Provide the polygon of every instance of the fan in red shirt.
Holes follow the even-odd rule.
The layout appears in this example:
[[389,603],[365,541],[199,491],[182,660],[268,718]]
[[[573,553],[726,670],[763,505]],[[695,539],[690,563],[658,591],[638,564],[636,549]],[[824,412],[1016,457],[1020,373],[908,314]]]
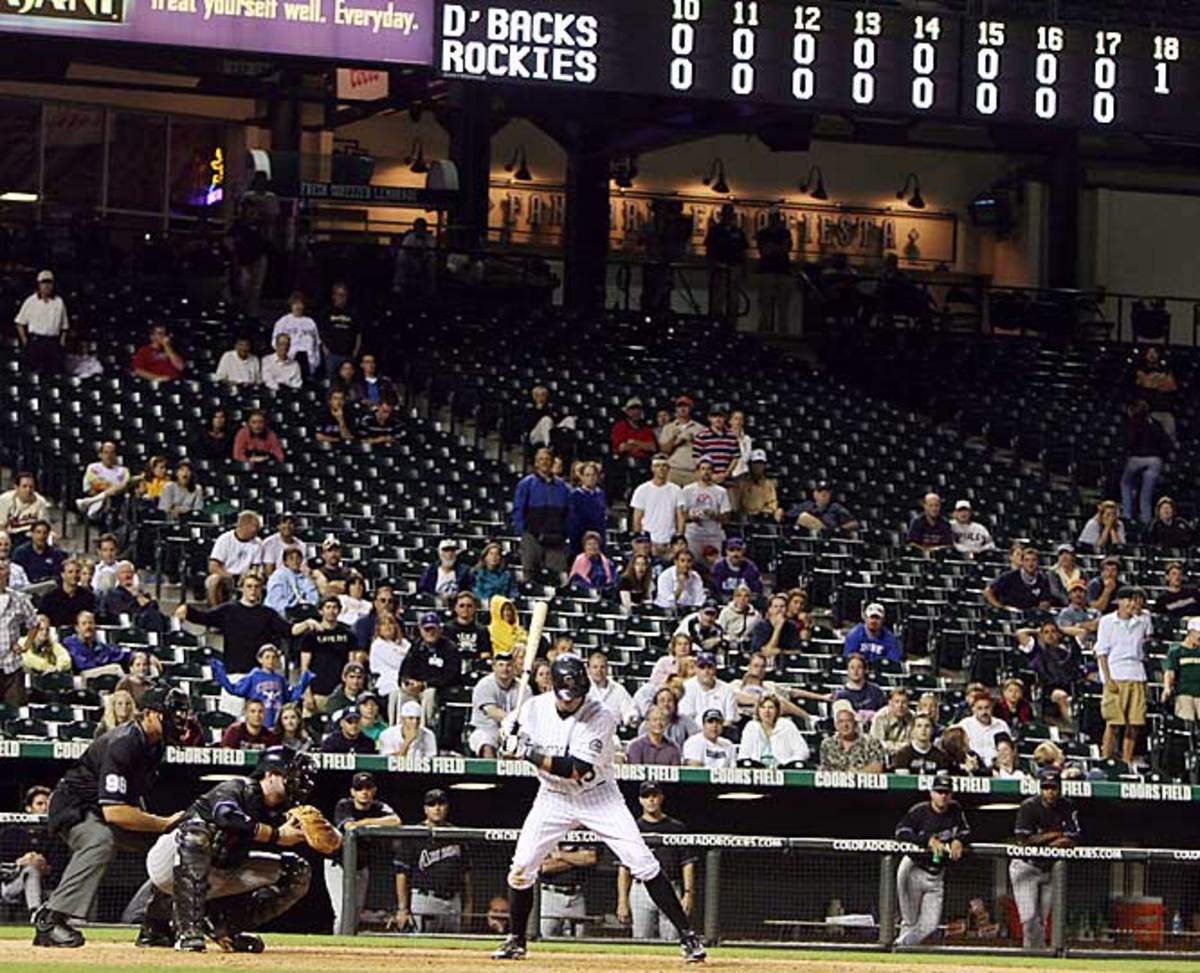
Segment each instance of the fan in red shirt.
[[159,324],[151,326],[149,334],[149,342],[138,349],[133,357],[131,365],[132,371],[141,378],[156,382],[163,381],[172,381],[181,378],[187,366],[186,359],[172,346],[170,336],[166,326]]
[[643,404],[640,398],[630,397],[624,405],[625,417],[614,424],[611,433],[611,447],[613,455],[617,457],[627,456],[639,460],[643,460],[653,455],[658,448],[654,430],[643,422]]
[[1031,705],[1024,695],[1025,688],[1021,680],[1014,678],[1008,678],[1003,685],[1001,698],[994,707],[994,715],[1002,719],[1011,727],[1015,727],[1034,722],[1034,715]]

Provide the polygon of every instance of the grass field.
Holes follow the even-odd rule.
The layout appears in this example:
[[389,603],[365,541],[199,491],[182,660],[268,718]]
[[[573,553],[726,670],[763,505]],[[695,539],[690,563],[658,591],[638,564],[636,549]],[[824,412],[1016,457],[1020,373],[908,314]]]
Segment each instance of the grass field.
[[[424,973],[476,973],[490,966],[486,956],[494,944],[480,940],[441,940],[417,938],[312,936],[278,934],[267,936],[267,952],[261,955],[181,954],[166,950],[138,950],[132,946],[133,932],[121,929],[90,929],[86,946],[76,950],[36,949],[30,945],[31,931],[26,927],[0,927],[0,970],[16,973],[127,973],[131,968],[162,969],[176,973],[284,969],[291,973],[361,973],[392,965]],[[1062,960],[1007,955],[981,956],[793,951],[727,947],[713,949],[704,970],[734,971],[763,970],[805,973],[927,973],[931,970],[973,973],[1013,970],[1095,971],[1099,973],[1179,973],[1200,969],[1200,963],[1170,959]],[[685,969],[674,947],[556,943],[552,946],[533,945],[528,960],[514,965],[519,973],[607,973]]]

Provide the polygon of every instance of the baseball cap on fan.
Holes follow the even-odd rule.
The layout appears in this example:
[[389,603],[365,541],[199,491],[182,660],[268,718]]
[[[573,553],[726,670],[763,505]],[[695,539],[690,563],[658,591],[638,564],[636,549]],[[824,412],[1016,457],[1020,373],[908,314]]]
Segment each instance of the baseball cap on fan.
[[954,509],[957,510],[964,509],[970,511],[972,508],[970,501],[966,499],[961,499],[956,502]]
[[886,617],[886,613],[884,608],[881,604],[873,602],[867,605],[864,611],[864,617],[877,617],[882,619]]
[[48,269],[43,269],[38,274],[36,279],[37,283],[41,283],[45,282],[49,283],[53,283],[55,279],[53,272]]

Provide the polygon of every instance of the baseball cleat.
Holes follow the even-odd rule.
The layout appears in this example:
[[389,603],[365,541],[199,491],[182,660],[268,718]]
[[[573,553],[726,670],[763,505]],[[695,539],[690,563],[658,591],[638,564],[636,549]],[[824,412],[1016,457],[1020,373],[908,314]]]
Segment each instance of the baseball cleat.
[[681,936],[680,947],[683,960],[687,963],[701,963],[705,961],[707,956],[705,948],[701,939],[696,933],[690,931]]
[[35,935],[32,942],[37,946],[60,948],[75,948],[83,946],[85,941],[83,934],[66,923],[67,917],[61,913],[49,909],[43,906],[34,913],[33,920]]
[[520,960],[525,958],[527,953],[525,939],[511,934],[501,946],[496,949],[491,955],[492,960]]
[[171,948],[174,944],[174,937],[169,928],[165,928],[143,925],[140,929],[134,945],[139,948],[151,948],[160,947]]

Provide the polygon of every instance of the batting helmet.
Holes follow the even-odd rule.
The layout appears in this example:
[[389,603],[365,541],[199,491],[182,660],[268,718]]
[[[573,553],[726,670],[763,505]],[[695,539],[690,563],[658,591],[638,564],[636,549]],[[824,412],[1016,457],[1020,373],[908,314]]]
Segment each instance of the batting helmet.
[[152,685],[143,693],[140,704],[143,711],[152,711],[161,713],[164,739],[169,744],[176,744],[182,739],[190,712],[190,701],[188,696],[183,690],[166,683],[157,683]]
[[578,655],[559,655],[551,665],[551,680],[556,697],[565,702],[583,698],[591,688],[585,664]]

